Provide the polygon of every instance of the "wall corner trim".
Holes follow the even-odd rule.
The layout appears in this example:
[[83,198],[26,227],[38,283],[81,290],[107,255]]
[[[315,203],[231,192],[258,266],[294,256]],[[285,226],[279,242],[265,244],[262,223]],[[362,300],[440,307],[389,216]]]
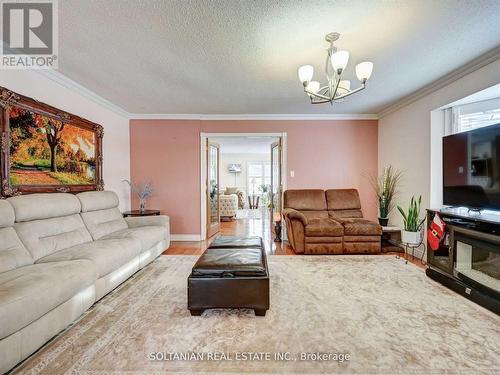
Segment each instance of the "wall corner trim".
[[438,90],[471,73],[482,68],[483,67],[500,59],[500,46],[495,48],[464,65],[416,91],[409,95],[387,106],[378,112],[378,118],[380,119]]

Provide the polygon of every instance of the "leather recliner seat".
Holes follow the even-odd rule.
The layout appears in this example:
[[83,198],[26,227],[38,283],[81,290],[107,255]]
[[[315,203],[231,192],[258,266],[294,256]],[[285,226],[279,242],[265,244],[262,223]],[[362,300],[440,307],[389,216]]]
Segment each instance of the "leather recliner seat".
[[375,253],[380,252],[380,238],[383,230],[378,224],[363,218],[359,196],[357,189],[331,189],[326,191],[317,189],[305,189],[303,190],[287,190],[284,194],[284,215],[288,233],[289,242],[296,253],[309,254]]

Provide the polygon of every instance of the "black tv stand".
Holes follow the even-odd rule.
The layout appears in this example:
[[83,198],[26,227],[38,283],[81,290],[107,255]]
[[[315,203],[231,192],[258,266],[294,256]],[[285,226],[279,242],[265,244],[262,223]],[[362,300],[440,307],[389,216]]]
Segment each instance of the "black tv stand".
[[[500,275],[500,271],[492,271],[492,269],[500,270],[499,263],[500,255],[500,215],[493,213],[484,213],[480,215],[469,212],[466,208],[447,208],[438,210],[427,210],[427,226],[431,224],[437,212],[446,224],[445,235],[445,240],[440,243],[440,247],[435,251],[429,248],[427,255],[428,268],[425,273],[430,277],[467,298],[500,315],[500,292],[497,281]],[[487,264],[489,268],[481,268],[481,262]]]

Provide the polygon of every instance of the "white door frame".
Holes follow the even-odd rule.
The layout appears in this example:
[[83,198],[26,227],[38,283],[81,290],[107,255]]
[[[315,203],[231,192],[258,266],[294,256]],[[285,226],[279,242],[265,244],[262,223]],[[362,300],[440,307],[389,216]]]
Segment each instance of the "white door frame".
[[201,221],[200,236],[202,241],[206,239],[206,194],[205,187],[207,169],[206,166],[206,160],[205,145],[208,138],[219,137],[239,137],[237,136],[246,137],[280,137],[282,140],[282,167],[281,174],[283,190],[284,192],[287,187],[287,169],[286,165],[287,161],[287,132],[276,133],[272,132],[273,133],[208,133],[200,132],[200,162],[201,166],[200,171],[200,190],[201,200],[200,204],[201,210]]

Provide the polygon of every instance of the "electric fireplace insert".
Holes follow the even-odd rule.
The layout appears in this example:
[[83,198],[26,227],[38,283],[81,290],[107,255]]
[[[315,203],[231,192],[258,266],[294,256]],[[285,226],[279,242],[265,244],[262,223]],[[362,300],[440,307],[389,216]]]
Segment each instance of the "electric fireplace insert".
[[457,231],[454,236],[456,252],[456,260],[454,270],[455,277],[475,287],[491,294],[496,294],[500,299],[500,248],[498,243],[490,242],[470,236],[464,235]]
[[427,255],[428,267],[425,274],[467,298],[500,315],[500,215],[486,212],[480,213],[470,213],[466,209],[453,209],[427,210],[427,223],[428,227],[438,213],[446,225],[444,236],[439,244],[439,248],[435,250],[428,247]]

